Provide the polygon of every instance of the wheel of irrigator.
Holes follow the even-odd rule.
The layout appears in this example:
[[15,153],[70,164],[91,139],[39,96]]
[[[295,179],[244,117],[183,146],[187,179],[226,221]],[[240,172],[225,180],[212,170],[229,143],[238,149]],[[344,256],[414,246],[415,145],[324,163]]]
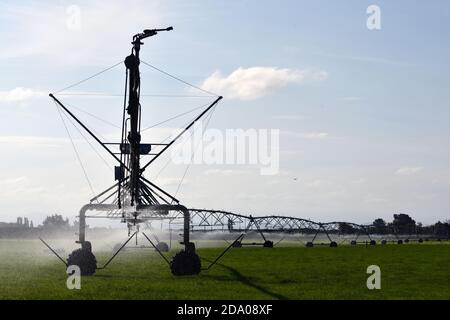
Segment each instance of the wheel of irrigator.
[[169,247],[167,243],[163,242],[159,242],[156,246],[157,249],[162,252],[167,252],[169,251]]
[[421,237],[418,241],[419,243],[423,243],[424,242],[422,238]]
[[272,248],[274,247],[274,243],[271,241],[268,240],[264,242],[263,247],[266,248]]
[[404,243],[405,241],[405,243],[409,243],[409,239],[405,239]]
[[402,240],[398,240],[398,244],[400,245],[404,243],[403,242]]
[[352,242],[351,240],[351,245],[354,246],[358,245],[357,244],[357,243],[354,239]]
[[387,240],[382,240],[381,243],[382,245],[386,245],[387,244]]
[[232,247],[235,248],[242,248],[242,243],[239,241],[237,241],[233,243]]
[[376,245],[376,241],[375,240],[371,240],[370,243],[371,246],[375,246]]
[[332,241],[330,244],[330,247],[338,247],[338,244],[336,242]]
[[97,266],[96,258],[90,249],[90,242],[89,245],[83,245],[83,248],[78,249],[73,251],[69,256],[67,260],[68,266],[75,265],[79,267],[82,276],[90,276],[94,274],[96,270]]
[[196,275],[200,273],[201,269],[201,262],[199,256],[193,251],[186,251],[184,250],[177,253],[174,257],[171,262],[171,270],[173,274],[177,276]]
[[314,246],[313,243],[314,242],[307,242],[306,245],[306,247],[311,248]]

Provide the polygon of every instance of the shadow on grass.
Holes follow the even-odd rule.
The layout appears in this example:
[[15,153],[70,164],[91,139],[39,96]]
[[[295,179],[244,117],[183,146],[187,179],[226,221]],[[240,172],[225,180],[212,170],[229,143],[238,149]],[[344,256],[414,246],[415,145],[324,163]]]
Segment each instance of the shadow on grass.
[[[218,263],[214,264],[227,270],[232,274],[235,279],[245,285],[255,289],[276,299],[281,300],[290,300],[287,297],[277,293],[271,291],[253,282],[247,277],[245,276],[235,269],[231,267]],[[208,275],[209,278],[213,278],[220,281],[229,281],[229,279],[224,277],[220,277],[210,276]],[[211,260],[202,258],[202,260],[209,261],[207,262],[212,262]]]

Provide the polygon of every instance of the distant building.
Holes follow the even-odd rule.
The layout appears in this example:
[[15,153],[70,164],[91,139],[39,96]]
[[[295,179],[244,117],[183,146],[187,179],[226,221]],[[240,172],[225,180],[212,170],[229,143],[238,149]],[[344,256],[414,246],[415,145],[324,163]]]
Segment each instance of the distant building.
[[12,223],[0,222],[0,228],[22,228],[24,229],[33,228],[33,223],[27,218],[18,217],[16,221],[16,223]]

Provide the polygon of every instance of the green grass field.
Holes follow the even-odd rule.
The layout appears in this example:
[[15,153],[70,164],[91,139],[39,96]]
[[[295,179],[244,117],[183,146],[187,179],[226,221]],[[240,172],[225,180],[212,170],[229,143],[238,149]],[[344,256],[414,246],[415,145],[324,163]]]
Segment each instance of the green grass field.
[[[309,248],[289,246],[267,249],[258,247],[235,249],[230,250],[216,266],[198,276],[177,278],[172,275],[166,263],[154,252],[146,249],[124,252],[105,270],[99,270],[94,277],[82,277],[82,289],[71,291],[66,288],[65,266],[53,256],[43,254],[45,248],[37,241],[24,241],[0,240],[0,299],[450,299],[450,244],[411,244],[368,247],[364,246],[331,248],[325,247]],[[378,265],[381,269],[382,289],[370,291],[366,286],[367,277],[366,270],[369,265]],[[205,248],[197,251],[204,259],[214,259],[224,248]],[[100,266],[112,253],[96,253]],[[203,261],[205,266],[210,263]]]

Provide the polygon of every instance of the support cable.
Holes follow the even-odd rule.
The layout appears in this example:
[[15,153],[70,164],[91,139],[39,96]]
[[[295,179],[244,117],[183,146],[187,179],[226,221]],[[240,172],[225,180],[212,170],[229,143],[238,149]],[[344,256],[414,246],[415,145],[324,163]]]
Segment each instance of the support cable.
[[55,103],[56,107],[64,126],[66,131],[68,135],[77,158],[81,168],[84,174],[86,180],[88,184],[93,196],[95,197],[96,194],[94,190],[91,182],[88,176],[85,168],[78,152],[69,130],[66,124],[62,115],[61,111],[56,103],[55,101]]
[[108,168],[114,171],[113,167],[108,163],[105,159],[90,142],[87,138],[82,132],[74,123],[69,117],[68,115],[64,114],[65,116],[72,125],[84,139],[86,142],[97,155],[103,162]]
[[218,97],[220,96],[216,94],[203,89],[190,83],[186,81],[165,71],[142,60],[141,61],[142,63],[155,70],[163,74],[189,86],[193,88],[201,91],[210,95]]
[[207,268],[203,268],[204,271],[208,270],[216,264],[236,243],[240,242],[244,238],[244,234],[242,234],[232,242],[218,257],[212,262],[211,263]]
[[171,264],[170,262],[160,250],[151,240],[145,233],[142,233],[144,236],[151,244],[154,248],[165,261],[169,266],[170,268]]
[[[160,175],[167,167],[170,163],[172,159],[169,156],[169,158],[164,165],[158,172],[153,179],[156,180]],[[160,143],[163,143],[169,139],[169,138],[173,136],[171,135],[167,137]],[[187,139],[183,142],[182,142],[181,146],[183,146],[190,140],[188,139]],[[189,120],[184,127],[188,125],[188,124],[192,122],[192,120]],[[193,131],[190,132],[190,137],[192,137],[193,133]]]
[[[145,128],[140,131],[143,132],[150,129],[160,125],[163,124],[164,124],[170,121],[181,117],[192,112],[202,108],[206,107],[211,104],[209,103],[207,104],[205,104],[198,107],[196,107],[190,110],[174,116],[168,119],[150,126]],[[167,140],[168,138],[164,139]]]
[[[70,92],[72,93],[67,93],[57,94],[60,96],[79,96],[81,97],[85,96],[100,97],[123,97],[123,95],[121,94],[113,94],[98,92]],[[211,98],[211,96],[209,95],[186,95],[166,94],[140,94],[140,97],[146,97],[167,98]]]
[[105,69],[89,77],[75,83],[69,86],[59,90],[53,94],[57,94],[59,93],[67,90],[77,86],[85,82],[102,74],[114,68],[123,63],[123,61],[120,61],[112,66]]
[[63,265],[64,263],[66,267],[68,267],[68,263],[59,255],[58,254],[55,250],[50,247],[50,245],[49,245],[41,238],[39,238],[40,241],[61,261],[62,261]]
[[98,120],[115,128],[120,129],[121,129],[120,126],[113,124],[113,123],[106,120],[96,115],[82,109],[71,104],[65,103],[66,105],[79,111],[94,118]]
[[189,164],[187,166],[181,179],[176,191],[174,195],[176,198],[181,188],[183,182],[190,168],[196,153],[199,148],[204,137],[205,131],[208,128],[209,124],[210,121],[213,115],[216,108],[216,105],[210,112],[209,116],[207,119],[205,127],[203,130],[202,141],[199,141],[197,145],[193,151],[192,152],[191,156],[191,160]]
[[137,236],[137,230],[135,233],[131,235],[128,239],[114,254],[104,265],[103,267],[97,268],[97,269],[101,270],[106,268],[111,262],[120,252],[128,243],[136,234]]
[[[108,140],[107,139],[95,129],[94,129],[83,122],[83,125],[93,133],[98,136],[98,137],[104,141]],[[80,110],[82,112],[87,113],[83,110],[78,108],[73,105],[69,104],[66,103],[66,104],[68,107]],[[106,121],[102,120],[94,115],[90,115],[106,123]],[[63,112],[63,114],[67,116],[67,113]],[[113,124],[107,123],[110,124],[111,125]],[[73,118],[68,118],[71,119]],[[115,124],[114,126],[116,127]]]

